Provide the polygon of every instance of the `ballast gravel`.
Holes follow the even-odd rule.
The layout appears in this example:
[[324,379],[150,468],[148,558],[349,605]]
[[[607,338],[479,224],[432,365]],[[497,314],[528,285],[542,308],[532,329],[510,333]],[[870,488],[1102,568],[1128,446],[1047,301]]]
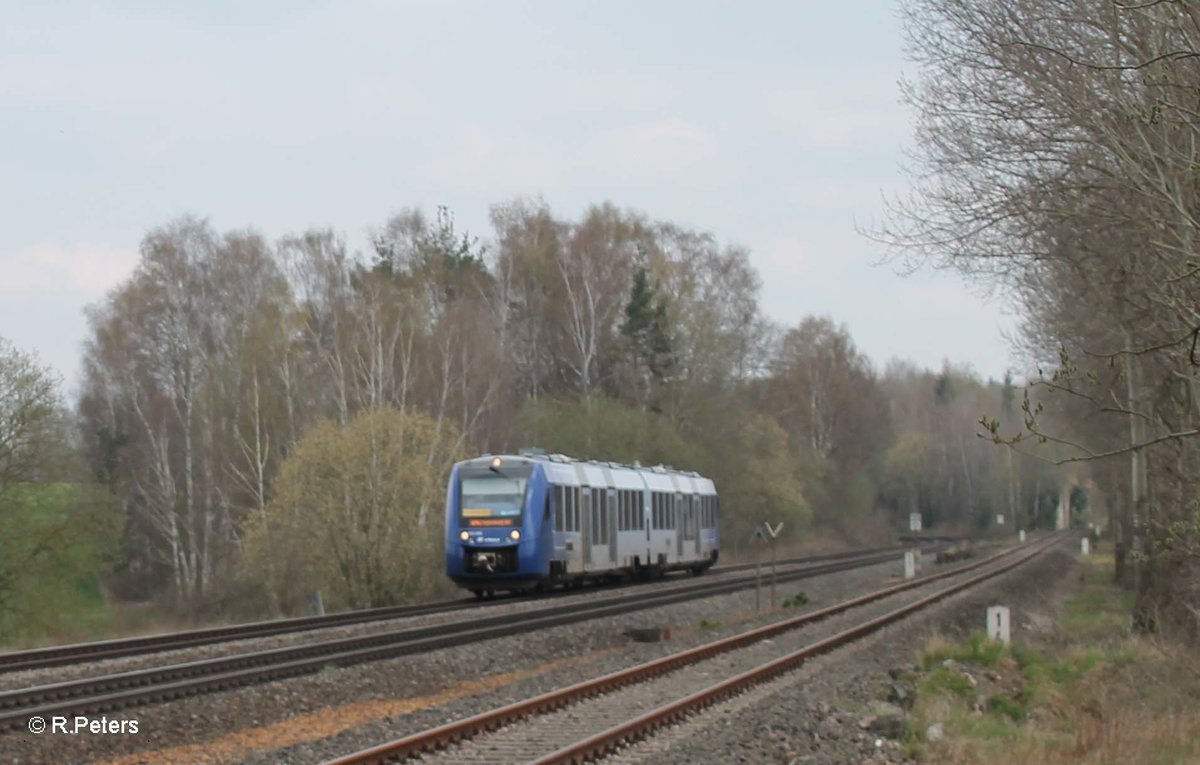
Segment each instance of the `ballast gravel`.
[[[157,705],[109,713],[110,718],[138,719],[138,735],[54,735],[8,734],[0,738],[0,762],[26,763],[90,761],[304,763],[317,762],[657,657],[897,582],[900,563],[889,563],[780,586],[780,600],[804,590],[810,602],[802,608],[755,617],[753,590],[604,620],[549,629],[535,637],[521,636],[390,660]],[[895,748],[865,746],[854,709],[841,710],[840,699],[879,697],[879,686],[887,681],[886,669],[904,656],[915,656],[917,625],[934,618],[923,613],[858,646],[815,661],[789,676],[800,694],[784,704],[773,698],[741,711],[717,713],[737,722],[706,727],[703,746],[660,736],[647,745],[645,762],[842,762],[874,757],[879,762],[894,762]],[[1038,575],[1050,560],[1067,560],[1067,555],[1048,554],[999,579],[1007,603],[1037,592]],[[659,643],[632,643],[625,633],[634,628],[665,625],[672,629],[672,639]],[[987,603],[996,596],[966,593],[935,609],[936,614],[958,613],[960,600],[978,598]],[[804,629],[806,635],[835,630],[841,619],[859,618],[856,613]],[[890,635],[899,648],[868,648]],[[533,608],[537,601],[521,601],[503,607]],[[581,597],[604,597],[613,591],[605,588]],[[636,756],[637,746],[622,756]],[[1001,586],[989,583],[982,592]]]
[[[251,652],[298,646],[313,642],[380,634],[395,630],[452,624],[469,616],[470,611],[457,610],[448,612],[313,629],[277,635],[229,640],[211,644],[46,668],[0,673],[0,692],[73,680],[230,656]],[[613,587],[588,587],[577,592],[559,593],[553,599],[505,598],[480,604],[475,613],[487,616],[536,611],[553,602],[588,602],[610,597],[621,590]],[[659,591],[668,591],[686,586],[695,580],[685,575],[639,585]],[[780,563],[780,571],[797,568]],[[745,576],[748,571],[730,572],[735,576]]]
[[604,761],[612,765],[718,763],[785,763],[789,765],[831,765],[845,763],[876,765],[914,762],[905,756],[899,741],[871,729],[868,723],[886,703],[895,672],[911,670],[928,638],[935,634],[957,641],[982,628],[987,606],[1002,604],[1012,608],[1012,639],[1019,643],[1036,632],[1044,631],[1078,581],[1076,560],[1062,544],[1053,550],[1004,575],[948,599],[856,643],[810,661],[798,669],[731,702],[712,708]]
[[[761,620],[754,620],[755,590],[743,590],[734,594],[681,603],[615,618],[553,628],[535,636],[518,636],[366,664],[159,704],[107,713],[109,718],[138,719],[137,735],[78,735],[13,733],[0,736],[0,763],[25,764],[119,761],[123,763],[237,763],[313,763],[539,693],[737,632]],[[804,590],[813,609],[895,581],[902,568],[899,561],[804,580],[778,588],[780,601]],[[673,637],[659,644],[633,643],[625,632],[647,626],[669,626]],[[318,741],[294,743],[306,728],[319,729],[319,723],[332,730]],[[598,598],[612,595],[613,589],[598,589],[581,596]],[[539,608],[539,601],[522,601],[513,608]],[[458,699],[455,689],[466,688],[468,694]],[[764,582],[763,607],[768,605],[768,591]],[[341,725],[354,725],[338,734]],[[279,728],[293,722],[293,729]]]

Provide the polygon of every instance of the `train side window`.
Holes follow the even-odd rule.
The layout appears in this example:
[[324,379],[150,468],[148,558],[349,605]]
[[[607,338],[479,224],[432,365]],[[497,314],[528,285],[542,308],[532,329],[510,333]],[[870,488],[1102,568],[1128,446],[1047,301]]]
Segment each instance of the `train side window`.
[[607,490],[599,490],[598,495],[602,510],[601,517],[601,531],[600,535],[603,543],[607,543],[609,535],[610,514],[611,506],[607,499]]
[[610,516],[611,506],[607,499],[607,490],[601,489],[598,493],[599,500],[601,508],[601,527],[599,535],[602,543],[608,543],[609,539]]
[[602,512],[602,506],[596,500],[596,494],[592,490],[592,498],[590,522],[591,529],[591,544],[596,544],[601,542],[599,529]]
[[609,508],[605,496],[605,492],[602,490],[597,493],[600,508],[599,519],[600,527],[598,536],[599,536],[601,543],[606,543],[608,534]]
[[555,509],[554,510],[554,530],[559,532],[563,531],[563,502],[562,487],[557,485],[552,485]]
[[574,505],[572,499],[572,487],[563,486],[563,503],[564,531],[569,532],[573,531],[572,516]]

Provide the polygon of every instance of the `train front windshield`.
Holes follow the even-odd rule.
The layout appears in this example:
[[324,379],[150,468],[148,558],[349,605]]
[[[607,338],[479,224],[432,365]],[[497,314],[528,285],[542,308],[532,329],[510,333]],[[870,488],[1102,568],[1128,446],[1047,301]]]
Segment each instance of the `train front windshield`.
[[461,482],[461,517],[470,525],[478,525],[470,522],[488,519],[506,519],[515,524],[521,516],[527,483],[526,478],[511,478],[500,476],[464,477]]

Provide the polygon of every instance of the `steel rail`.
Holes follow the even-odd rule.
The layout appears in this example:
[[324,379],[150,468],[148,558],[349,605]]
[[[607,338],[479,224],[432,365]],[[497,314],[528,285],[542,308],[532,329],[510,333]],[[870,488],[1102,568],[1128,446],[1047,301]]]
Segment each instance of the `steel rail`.
[[1062,539],[1056,536],[1018,559],[945,588],[906,605],[847,629],[750,670],[741,673],[701,690],[532,761],[531,765],[559,765],[563,763],[582,763],[599,759],[621,747],[642,739],[659,728],[680,722],[688,716],[792,670],[814,657],[855,641],[945,598],[1013,569],[1048,550]]
[[589,697],[601,695],[631,684],[645,681],[722,653],[757,642],[901,592],[979,569],[1022,551],[1021,547],[1013,547],[978,561],[888,587],[817,610],[592,679],[411,735],[368,749],[328,761],[325,765],[363,765],[397,761],[442,748],[521,719],[547,713]]
[[[733,592],[753,586],[755,576],[738,578],[699,580],[687,586],[666,591],[626,594],[597,601],[550,607],[534,611],[326,641],[52,684],[0,693],[0,731],[24,728],[32,717],[96,713],[317,672],[331,666],[344,666],[502,637]],[[895,553],[888,552],[817,564],[777,575],[782,583],[895,560]]]
[[[298,633],[320,629],[439,614],[496,605],[513,601],[507,599],[480,601],[472,598],[421,604],[363,609],[316,616],[296,617],[180,631],[128,638],[119,638],[0,653],[0,672],[11,672],[59,666],[215,644],[236,640]],[[779,560],[778,565],[795,565],[825,561],[850,559],[867,554],[898,551],[911,548],[895,546]],[[753,568],[754,563],[719,566],[713,574],[726,574]],[[566,595],[574,590],[560,593]]]

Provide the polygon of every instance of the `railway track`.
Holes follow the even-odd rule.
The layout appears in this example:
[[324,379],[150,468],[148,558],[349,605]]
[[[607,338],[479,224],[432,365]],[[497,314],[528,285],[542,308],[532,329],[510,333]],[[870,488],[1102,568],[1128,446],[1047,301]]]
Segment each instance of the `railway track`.
[[[423,616],[443,614],[512,602],[508,599],[481,601],[467,598],[444,602],[365,609],[315,616],[298,617],[166,633],[155,635],[71,644],[20,651],[0,653],[0,673],[45,668],[215,644],[237,640],[291,634],[328,628]],[[909,547],[897,546],[780,560],[777,565],[794,565],[852,559],[869,554],[890,552],[898,554]],[[754,564],[723,565],[713,570],[714,574],[735,573],[753,568]],[[541,597],[554,597],[558,592]]]
[[[859,639],[951,595],[1015,568],[1052,547],[1062,537],[1054,537],[1033,547],[1010,548],[985,559],[853,598],[838,604],[576,684],[330,761],[327,765],[361,765],[395,762],[418,756],[422,762],[500,762],[573,763],[594,760],[652,734],[657,728],[675,723],[696,712],[796,668],[808,659]],[[909,591],[966,575],[971,575],[835,634],[778,655],[785,635],[814,622]],[[726,678],[713,683],[712,675]],[[663,704],[664,696],[676,699]]]
[[[332,666],[344,666],[540,630],[583,621],[620,615],[693,599],[726,594],[754,586],[754,575],[711,577],[664,591],[645,591],[633,588],[607,598],[557,605],[519,613],[467,619],[449,623],[311,643],[33,687],[0,693],[0,731],[25,728],[31,718],[90,714],[163,701],[317,672]],[[778,582],[787,582],[895,560],[898,552],[889,550],[813,563],[778,574]]]

